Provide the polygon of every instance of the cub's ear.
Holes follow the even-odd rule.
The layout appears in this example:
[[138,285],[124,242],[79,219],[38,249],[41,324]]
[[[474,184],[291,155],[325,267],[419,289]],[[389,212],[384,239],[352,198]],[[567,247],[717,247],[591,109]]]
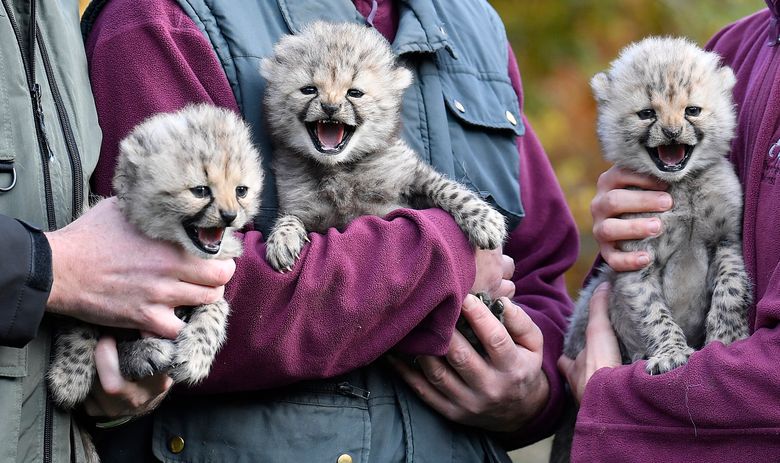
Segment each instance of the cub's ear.
[[262,58],[259,68],[261,76],[267,80],[273,75],[276,67],[276,63],[274,62],[274,58],[270,57],[267,57],[263,59]]
[[736,82],[736,78],[732,70],[729,66],[724,66],[718,69],[717,73],[722,85],[725,92],[731,92]]
[[396,89],[400,90],[404,90],[410,86],[412,82],[413,78],[412,72],[408,69],[402,66],[398,66],[394,72],[393,85]]
[[601,102],[607,100],[610,86],[611,83],[609,75],[605,72],[599,72],[591,79],[590,83],[594,96],[597,101]]

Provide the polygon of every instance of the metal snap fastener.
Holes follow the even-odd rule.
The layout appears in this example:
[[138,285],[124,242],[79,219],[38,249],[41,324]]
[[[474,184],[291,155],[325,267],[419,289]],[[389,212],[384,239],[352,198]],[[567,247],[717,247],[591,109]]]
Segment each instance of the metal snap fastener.
[[454,103],[453,103],[456,109],[462,113],[465,112],[465,108],[462,103],[457,100],[454,100]]
[[517,121],[515,117],[510,111],[506,111],[505,115],[507,120],[514,126],[517,125]]
[[352,457],[348,454],[343,454],[339,456],[337,460],[337,463],[352,463],[353,461]]
[[184,441],[183,437],[179,436],[175,436],[169,439],[168,446],[170,451],[175,454],[181,453],[184,449]]

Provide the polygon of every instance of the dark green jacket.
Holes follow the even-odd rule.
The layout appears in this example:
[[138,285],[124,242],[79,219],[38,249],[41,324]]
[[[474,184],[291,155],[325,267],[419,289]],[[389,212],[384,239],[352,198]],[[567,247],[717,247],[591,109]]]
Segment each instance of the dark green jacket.
[[100,132],[88,81],[86,64],[78,24],[78,1],[36,1],[37,32],[34,53],[30,45],[31,17],[31,0],[1,0],[0,9],[0,170],[0,312],[0,463],[84,461],[81,445],[74,445],[71,416],[54,409],[47,399],[44,377],[49,356],[51,328],[47,322],[41,322],[51,283],[51,260],[47,242],[39,230],[51,230],[64,226],[79,214],[88,192],[88,179],[99,154]]

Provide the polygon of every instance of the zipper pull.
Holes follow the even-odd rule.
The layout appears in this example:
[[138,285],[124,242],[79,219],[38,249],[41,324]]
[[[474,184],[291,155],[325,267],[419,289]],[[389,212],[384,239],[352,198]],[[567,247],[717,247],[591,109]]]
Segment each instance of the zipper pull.
[[347,382],[343,382],[338,384],[338,392],[344,395],[349,396],[360,398],[367,400],[370,396],[370,391],[357,387],[352,385]]
[[43,148],[47,154],[49,159],[54,158],[54,153],[50,146],[47,133],[45,122],[44,114],[41,101],[41,92],[39,83],[35,83],[30,91],[34,103],[36,123],[38,124],[42,137]]

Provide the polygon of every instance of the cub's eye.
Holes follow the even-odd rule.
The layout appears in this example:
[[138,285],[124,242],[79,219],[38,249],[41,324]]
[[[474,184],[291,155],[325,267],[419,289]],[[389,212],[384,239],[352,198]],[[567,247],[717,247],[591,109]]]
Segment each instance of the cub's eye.
[[653,118],[657,117],[656,116],[656,112],[652,109],[643,109],[645,110],[641,110],[636,113],[638,117],[642,120],[645,120]]
[[695,117],[700,115],[702,107],[692,106],[690,106],[685,108],[685,115]]
[[240,198],[242,198],[246,197],[249,188],[245,186],[237,186],[235,190],[236,192],[236,196]]
[[360,90],[356,89],[350,89],[346,92],[348,96],[354,98],[361,98],[364,94],[365,93]]
[[207,186],[197,186],[190,189],[190,190],[193,195],[198,198],[203,198],[211,196],[211,191],[209,187]]
[[312,86],[305,86],[301,88],[300,89],[301,93],[305,95],[314,95],[318,93],[318,91],[316,87]]

